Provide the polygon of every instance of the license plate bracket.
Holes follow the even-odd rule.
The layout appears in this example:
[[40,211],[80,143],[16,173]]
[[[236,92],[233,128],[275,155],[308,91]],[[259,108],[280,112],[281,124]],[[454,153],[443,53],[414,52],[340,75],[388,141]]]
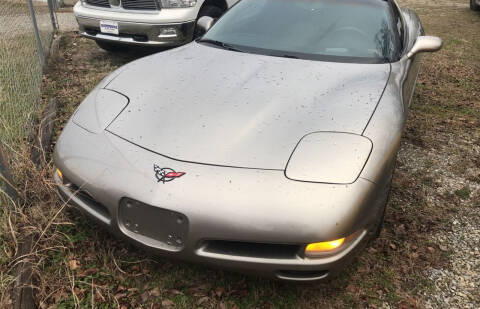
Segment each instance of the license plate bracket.
[[120,224],[130,237],[134,238],[142,242],[146,242],[151,245],[174,251],[179,251],[184,247],[188,233],[189,222],[186,216],[181,213],[158,207],[149,205],[130,199],[125,198],[120,202],[119,213],[119,218]]

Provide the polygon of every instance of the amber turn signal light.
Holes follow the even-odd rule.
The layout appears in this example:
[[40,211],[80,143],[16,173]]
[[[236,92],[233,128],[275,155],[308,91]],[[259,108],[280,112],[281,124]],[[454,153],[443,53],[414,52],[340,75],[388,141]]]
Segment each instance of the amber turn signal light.
[[63,183],[63,176],[62,172],[58,169],[56,169],[56,172],[61,182],[62,181]]
[[340,248],[345,241],[345,238],[341,238],[335,240],[322,242],[312,243],[311,243],[306,246],[305,253],[308,256],[312,257],[328,253],[337,249]]

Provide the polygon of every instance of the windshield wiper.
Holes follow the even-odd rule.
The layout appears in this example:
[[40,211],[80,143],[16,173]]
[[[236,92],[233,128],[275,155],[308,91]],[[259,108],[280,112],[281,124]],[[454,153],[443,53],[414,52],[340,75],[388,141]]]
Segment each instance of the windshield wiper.
[[295,59],[299,59],[299,57],[292,55],[282,55],[278,57],[290,58]]
[[298,59],[300,58],[294,55],[286,54],[268,54],[269,56],[280,57],[287,58]]
[[222,48],[227,50],[241,52],[245,52],[243,51],[238,49],[226,43],[220,41],[209,39],[201,39],[197,42],[201,42],[210,44],[221,47]]

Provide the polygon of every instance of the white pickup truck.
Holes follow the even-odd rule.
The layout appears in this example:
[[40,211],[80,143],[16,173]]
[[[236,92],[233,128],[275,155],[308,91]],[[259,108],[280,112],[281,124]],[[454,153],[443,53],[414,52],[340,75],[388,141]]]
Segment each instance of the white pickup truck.
[[110,51],[119,51],[124,44],[150,46],[178,46],[189,42],[198,35],[196,28],[196,22],[201,16],[219,17],[238,0],[80,0],[74,7],[74,13],[78,23],[80,34],[88,38],[94,39],[101,48]]

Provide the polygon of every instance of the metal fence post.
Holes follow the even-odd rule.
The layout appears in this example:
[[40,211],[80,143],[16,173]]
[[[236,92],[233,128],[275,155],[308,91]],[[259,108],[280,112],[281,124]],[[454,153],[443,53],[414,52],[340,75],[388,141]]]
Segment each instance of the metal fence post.
[[55,18],[54,11],[55,8],[57,8],[56,4],[54,4],[54,1],[56,0],[47,0],[48,5],[50,13],[50,15],[52,26],[54,30],[54,31],[59,29],[58,28],[57,22]]
[[37,48],[40,59],[40,63],[42,68],[44,67],[44,62],[45,58],[44,57],[44,53],[40,37],[37,23],[35,13],[33,6],[32,0],[27,0],[27,1],[29,8],[35,35]]

